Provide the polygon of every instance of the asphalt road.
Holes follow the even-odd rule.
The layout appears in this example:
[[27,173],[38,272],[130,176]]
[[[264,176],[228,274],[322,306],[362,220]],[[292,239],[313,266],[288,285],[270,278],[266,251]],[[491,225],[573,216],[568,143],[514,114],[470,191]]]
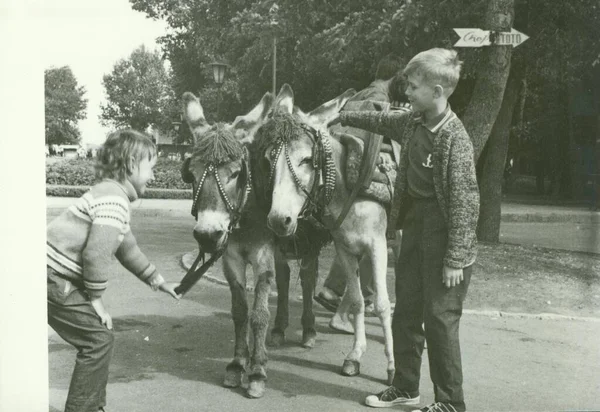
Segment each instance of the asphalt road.
[[[108,309],[113,317],[116,331],[116,343],[108,387],[108,411],[215,411],[234,410],[257,411],[303,411],[314,410],[343,411],[368,410],[362,403],[366,395],[384,389],[385,367],[382,333],[376,318],[367,318],[368,351],[363,357],[360,377],[342,377],[338,372],[344,357],[351,347],[352,336],[337,334],[327,328],[330,314],[316,305],[318,339],[317,346],[311,350],[301,348],[300,312],[302,303],[292,298],[287,345],[269,352],[267,392],[263,399],[247,400],[242,389],[226,389],[221,384],[225,367],[233,353],[233,329],[230,313],[230,296],[228,288],[202,280],[179,303],[163,294],[153,292],[124,270],[115,266],[105,298]],[[507,411],[596,410],[600,408],[600,322],[592,322],[464,315],[461,328],[467,405],[471,411]],[[134,216],[132,227],[141,247],[169,280],[179,280],[184,273],[179,260],[182,254],[195,248],[191,233],[192,218],[162,216],[159,220]],[[76,351],[55,334],[49,333],[49,359],[50,411],[62,411]],[[432,402],[433,392],[425,354],[421,381],[422,403]],[[58,211],[49,210],[48,217],[54,216]],[[271,308],[274,314],[275,301],[272,297]]]

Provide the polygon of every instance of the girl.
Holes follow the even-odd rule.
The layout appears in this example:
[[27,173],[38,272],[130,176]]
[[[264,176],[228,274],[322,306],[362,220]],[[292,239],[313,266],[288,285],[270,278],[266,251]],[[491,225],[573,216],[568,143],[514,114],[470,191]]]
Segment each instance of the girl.
[[147,182],[153,179],[153,168],[156,162],[157,154],[155,144],[145,134],[130,129],[114,132],[108,137],[99,153],[96,168],[96,174],[100,181],[47,226],[47,286],[48,324],[67,342],[76,347],[78,351],[64,412],[89,412],[104,411],[109,366],[113,347],[112,319],[103,306],[102,295],[106,288],[111,261],[115,255],[123,266],[153,289],[162,291],[177,299],[181,298],[174,290],[178,283],[167,283],[139,248],[130,228],[130,204],[144,193]]

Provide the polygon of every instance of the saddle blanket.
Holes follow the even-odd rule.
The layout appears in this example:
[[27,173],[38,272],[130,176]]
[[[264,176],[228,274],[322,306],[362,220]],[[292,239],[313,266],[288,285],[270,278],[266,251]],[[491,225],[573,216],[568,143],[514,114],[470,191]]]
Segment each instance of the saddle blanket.
[[[359,192],[359,196],[368,198],[389,206],[393,197],[393,190],[397,174],[399,160],[400,146],[397,142],[385,139],[380,151],[375,167],[371,183],[368,188],[363,189]],[[364,152],[365,143],[362,139],[351,134],[345,133],[340,133],[336,135],[347,150],[345,172],[346,170],[346,184],[348,189],[352,190],[357,183],[361,169]]]

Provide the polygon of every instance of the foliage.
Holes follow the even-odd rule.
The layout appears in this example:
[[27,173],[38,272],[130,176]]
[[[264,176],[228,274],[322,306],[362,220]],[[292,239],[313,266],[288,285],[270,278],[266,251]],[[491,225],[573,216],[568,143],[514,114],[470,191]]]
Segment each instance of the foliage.
[[[65,160],[46,165],[46,184],[53,185],[80,186],[92,186],[95,182],[94,163],[94,159],[65,159]],[[163,158],[159,158],[154,169],[154,179],[148,186],[148,188],[173,189],[190,189],[190,185],[183,182],[180,175],[181,162]]]
[[57,68],[52,68],[45,70],[44,76],[45,90],[45,138],[46,144],[69,144],[76,143],[80,138],[80,132],[76,123],[86,117],[87,100],[83,97],[86,92],[84,86],[79,86],[75,77],[72,72],[71,68],[67,66]]
[[93,161],[86,159],[67,159],[65,160],[46,165],[46,184],[80,186],[89,186],[93,185],[95,180],[94,173]]
[[[393,51],[408,59],[421,50],[433,47],[451,47],[457,39],[453,27],[482,27],[487,1],[447,0],[420,0],[310,1],[279,0],[277,13],[270,13],[273,0],[194,0],[183,2],[152,0],[130,0],[134,9],[146,13],[149,17],[164,19],[172,30],[160,39],[164,54],[172,63],[178,96],[186,90],[197,92],[213,87],[210,70],[206,65],[215,58],[222,58],[231,63],[231,84],[237,84],[240,104],[243,108],[249,107],[271,88],[272,37],[277,34],[277,85],[292,83],[299,106],[309,109],[351,87],[361,90],[372,79],[378,59]],[[531,37],[528,41],[514,50],[514,61],[522,66],[529,66],[528,75],[546,82],[557,81],[562,64],[566,70],[565,78],[576,79],[600,54],[600,10],[596,0],[583,0],[575,2],[556,2],[552,0],[516,0],[514,27]],[[481,49],[460,49],[460,55],[464,62],[463,79],[453,99],[458,112],[466,105],[481,56]],[[237,107],[231,107],[226,118],[235,117]],[[227,108],[229,98],[235,99],[233,93],[225,99]]]
[[172,89],[170,72],[165,68],[165,64],[158,51],[148,51],[144,46],[140,46],[126,59],[122,59],[115,64],[111,73],[104,76],[103,81],[107,97],[107,104],[102,104],[100,119],[103,125],[119,127],[131,127],[138,130],[146,130],[149,125],[163,131],[171,130],[173,120],[178,119],[178,106]]

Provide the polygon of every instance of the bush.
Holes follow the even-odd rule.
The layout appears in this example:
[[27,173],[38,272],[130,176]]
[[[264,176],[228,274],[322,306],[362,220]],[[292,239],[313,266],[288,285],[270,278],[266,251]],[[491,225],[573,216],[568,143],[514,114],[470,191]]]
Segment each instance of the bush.
[[[46,184],[50,185],[71,186],[92,186],[95,182],[94,159],[64,159],[64,160],[49,162],[46,163]],[[177,189],[188,190],[191,188],[189,184],[183,182],[180,173],[181,161],[159,158],[154,169],[155,180],[148,184],[148,189]]]
[[86,159],[66,159],[64,160],[51,163],[53,164],[46,163],[46,184],[73,186],[90,186],[94,184],[95,180],[93,161]]
[[[168,189],[154,189],[148,188],[142,197],[144,199],[192,199],[192,190]],[[89,190],[90,186],[70,186],[50,185],[46,185],[46,195],[56,197],[79,197]]]

